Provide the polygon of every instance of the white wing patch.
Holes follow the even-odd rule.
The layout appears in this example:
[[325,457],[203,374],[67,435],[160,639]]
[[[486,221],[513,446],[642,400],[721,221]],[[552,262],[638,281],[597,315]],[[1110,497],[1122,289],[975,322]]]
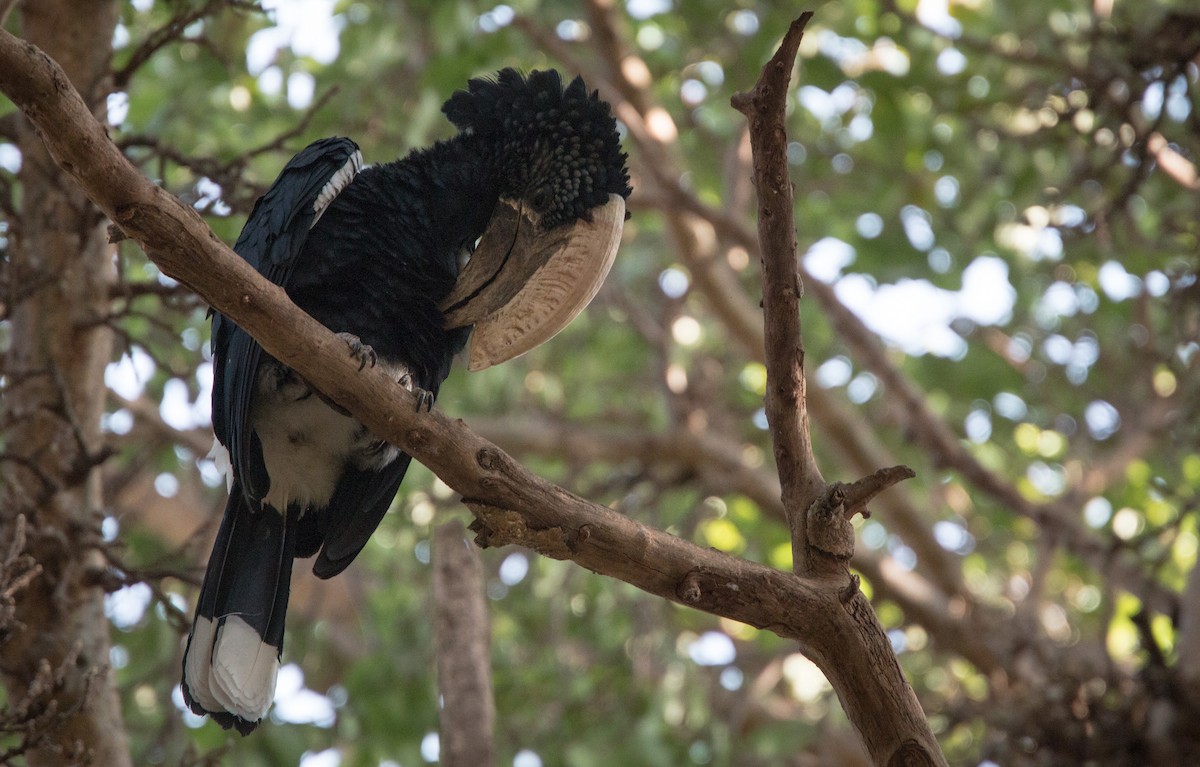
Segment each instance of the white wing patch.
[[234,478],[232,469],[231,458],[228,449],[223,445],[214,436],[213,445],[206,457],[214,461],[216,468],[225,478],[227,486],[227,492],[231,492]]
[[346,188],[362,168],[362,156],[360,151],[355,151],[347,161],[330,179],[323,187],[313,205],[314,217],[310,225],[310,229],[315,226],[324,212],[342,190]]

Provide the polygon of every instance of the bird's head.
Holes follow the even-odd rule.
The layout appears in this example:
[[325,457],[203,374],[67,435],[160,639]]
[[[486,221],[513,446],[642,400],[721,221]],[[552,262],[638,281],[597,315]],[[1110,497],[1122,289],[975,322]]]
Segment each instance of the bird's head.
[[536,71],[526,76],[505,68],[493,79],[474,79],[445,103],[442,111],[461,131],[484,138],[501,176],[500,199],[472,257],[442,305],[448,327],[475,326],[469,368],[476,371],[517,356],[541,344],[565,327],[593,298],[612,265],[626,215],[624,202],[631,190],[614,118],[608,105],[577,78],[565,87],[557,71]]

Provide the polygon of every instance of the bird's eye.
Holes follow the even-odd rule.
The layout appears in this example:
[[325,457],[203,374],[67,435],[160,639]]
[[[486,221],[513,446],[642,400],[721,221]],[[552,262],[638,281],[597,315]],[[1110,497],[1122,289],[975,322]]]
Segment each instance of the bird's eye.
[[531,203],[536,210],[543,211],[549,206],[552,196],[551,190],[547,187],[541,187],[535,191],[531,199]]

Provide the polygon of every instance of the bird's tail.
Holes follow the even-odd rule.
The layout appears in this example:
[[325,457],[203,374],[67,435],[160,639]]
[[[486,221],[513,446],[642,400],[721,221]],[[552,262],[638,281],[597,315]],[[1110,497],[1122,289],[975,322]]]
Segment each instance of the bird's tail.
[[244,735],[253,730],[264,716],[272,700],[281,652],[298,522],[296,514],[283,515],[267,507],[255,512],[245,497],[239,482],[234,483],[208,565],[183,661],[182,693],[189,708],[198,715],[209,715],[225,728],[235,727]]

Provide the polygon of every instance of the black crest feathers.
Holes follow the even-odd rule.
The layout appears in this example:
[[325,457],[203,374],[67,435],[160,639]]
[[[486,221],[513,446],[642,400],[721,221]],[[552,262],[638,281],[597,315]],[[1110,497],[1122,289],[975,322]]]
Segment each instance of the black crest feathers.
[[538,189],[546,200],[545,212],[552,224],[586,215],[587,210],[606,201],[609,193],[627,197],[631,192],[625,154],[621,151],[617,126],[608,103],[600,99],[597,91],[590,92],[579,76],[566,85],[557,71],[533,71],[526,76],[508,67],[492,77],[470,79],[467,89],[456,92],[443,106],[444,115],[461,131],[494,140],[503,157],[514,160],[508,174],[517,195],[534,194]]

